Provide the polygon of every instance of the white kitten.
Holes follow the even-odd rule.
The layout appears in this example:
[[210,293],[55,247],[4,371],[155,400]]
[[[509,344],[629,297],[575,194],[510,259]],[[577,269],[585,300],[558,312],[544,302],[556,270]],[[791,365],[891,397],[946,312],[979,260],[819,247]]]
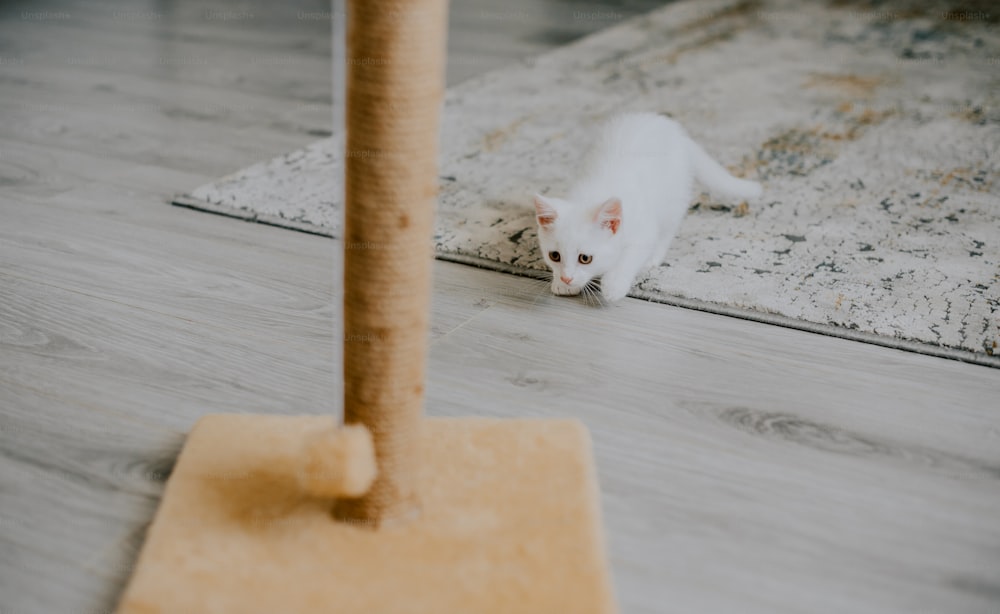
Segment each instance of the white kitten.
[[601,292],[608,301],[615,301],[624,297],[638,274],[645,268],[659,265],[663,260],[693,196],[693,179],[697,179],[715,194],[739,200],[757,198],[763,190],[758,183],[733,177],[688,136],[679,124],[666,117],[651,113],[636,113],[616,117],[606,124],[585,162],[582,176],[565,199],[535,196],[540,245],[546,263],[553,271],[552,291],[556,294],[576,295],[593,279],[601,276]]

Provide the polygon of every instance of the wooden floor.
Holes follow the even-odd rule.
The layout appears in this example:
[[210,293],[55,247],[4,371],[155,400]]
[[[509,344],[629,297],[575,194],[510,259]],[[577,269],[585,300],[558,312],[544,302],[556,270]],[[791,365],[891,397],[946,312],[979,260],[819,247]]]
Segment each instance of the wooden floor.
[[[0,614],[111,612],[131,569],[186,430],[205,412],[317,413],[337,410],[333,332],[337,301],[331,271],[338,245],[326,239],[170,207],[169,196],[329,133],[329,23],[324,4],[156,2],[5,3],[0,12]],[[999,612],[1000,593],[1000,371],[629,299],[606,309],[552,296],[531,280],[437,262],[427,407],[431,415],[578,416],[592,429],[602,486],[603,507],[619,602],[624,612]],[[529,0],[501,4],[458,0],[453,11],[450,82],[561,43],[647,8],[649,4],[585,5]]]

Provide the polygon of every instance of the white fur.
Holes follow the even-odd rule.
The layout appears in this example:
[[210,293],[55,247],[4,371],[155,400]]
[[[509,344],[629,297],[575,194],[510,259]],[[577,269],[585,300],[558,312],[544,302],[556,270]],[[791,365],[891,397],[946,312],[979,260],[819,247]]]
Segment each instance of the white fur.
[[[680,125],[669,118],[651,113],[636,113],[616,117],[605,125],[584,164],[582,177],[571,189],[565,199],[539,196],[535,198],[540,244],[546,263],[553,271],[552,292],[563,295],[578,294],[590,281],[600,277],[602,295],[609,301],[619,300],[626,295],[636,277],[643,269],[661,264],[692,199],[694,178],[718,196],[742,200],[758,198],[762,190],[758,183],[733,177],[688,136]],[[580,253],[592,257],[590,264],[579,264]],[[552,251],[559,252],[561,261],[555,263],[550,257]],[[620,201],[620,216],[615,215],[615,201]],[[565,284],[561,278],[572,279]]]

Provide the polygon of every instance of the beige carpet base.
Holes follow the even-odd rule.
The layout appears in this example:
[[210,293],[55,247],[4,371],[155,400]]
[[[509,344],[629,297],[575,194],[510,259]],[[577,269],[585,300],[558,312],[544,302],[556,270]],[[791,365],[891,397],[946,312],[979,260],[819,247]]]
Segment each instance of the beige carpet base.
[[615,612],[602,535],[598,491],[587,430],[575,420],[425,419],[422,424],[419,481],[421,514],[416,521],[375,530],[333,520],[330,501],[308,496],[299,485],[303,444],[312,433],[333,427],[332,418],[236,415],[209,415],[198,422],[181,453],[118,612],[132,614],[199,612],[275,613],[322,612],[353,613]]

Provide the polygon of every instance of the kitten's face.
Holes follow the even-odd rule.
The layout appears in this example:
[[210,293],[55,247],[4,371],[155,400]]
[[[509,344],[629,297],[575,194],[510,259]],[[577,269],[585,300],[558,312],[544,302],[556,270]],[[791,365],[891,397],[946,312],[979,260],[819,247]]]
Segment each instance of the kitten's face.
[[540,247],[546,264],[553,271],[553,279],[559,279],[568,290],[579,290],[614,266],[621,248],[617,235],[621,224],[621,202],[617,199],[610,199],[602,204],[589,207],[554,198],[536,196],[535,201]]

